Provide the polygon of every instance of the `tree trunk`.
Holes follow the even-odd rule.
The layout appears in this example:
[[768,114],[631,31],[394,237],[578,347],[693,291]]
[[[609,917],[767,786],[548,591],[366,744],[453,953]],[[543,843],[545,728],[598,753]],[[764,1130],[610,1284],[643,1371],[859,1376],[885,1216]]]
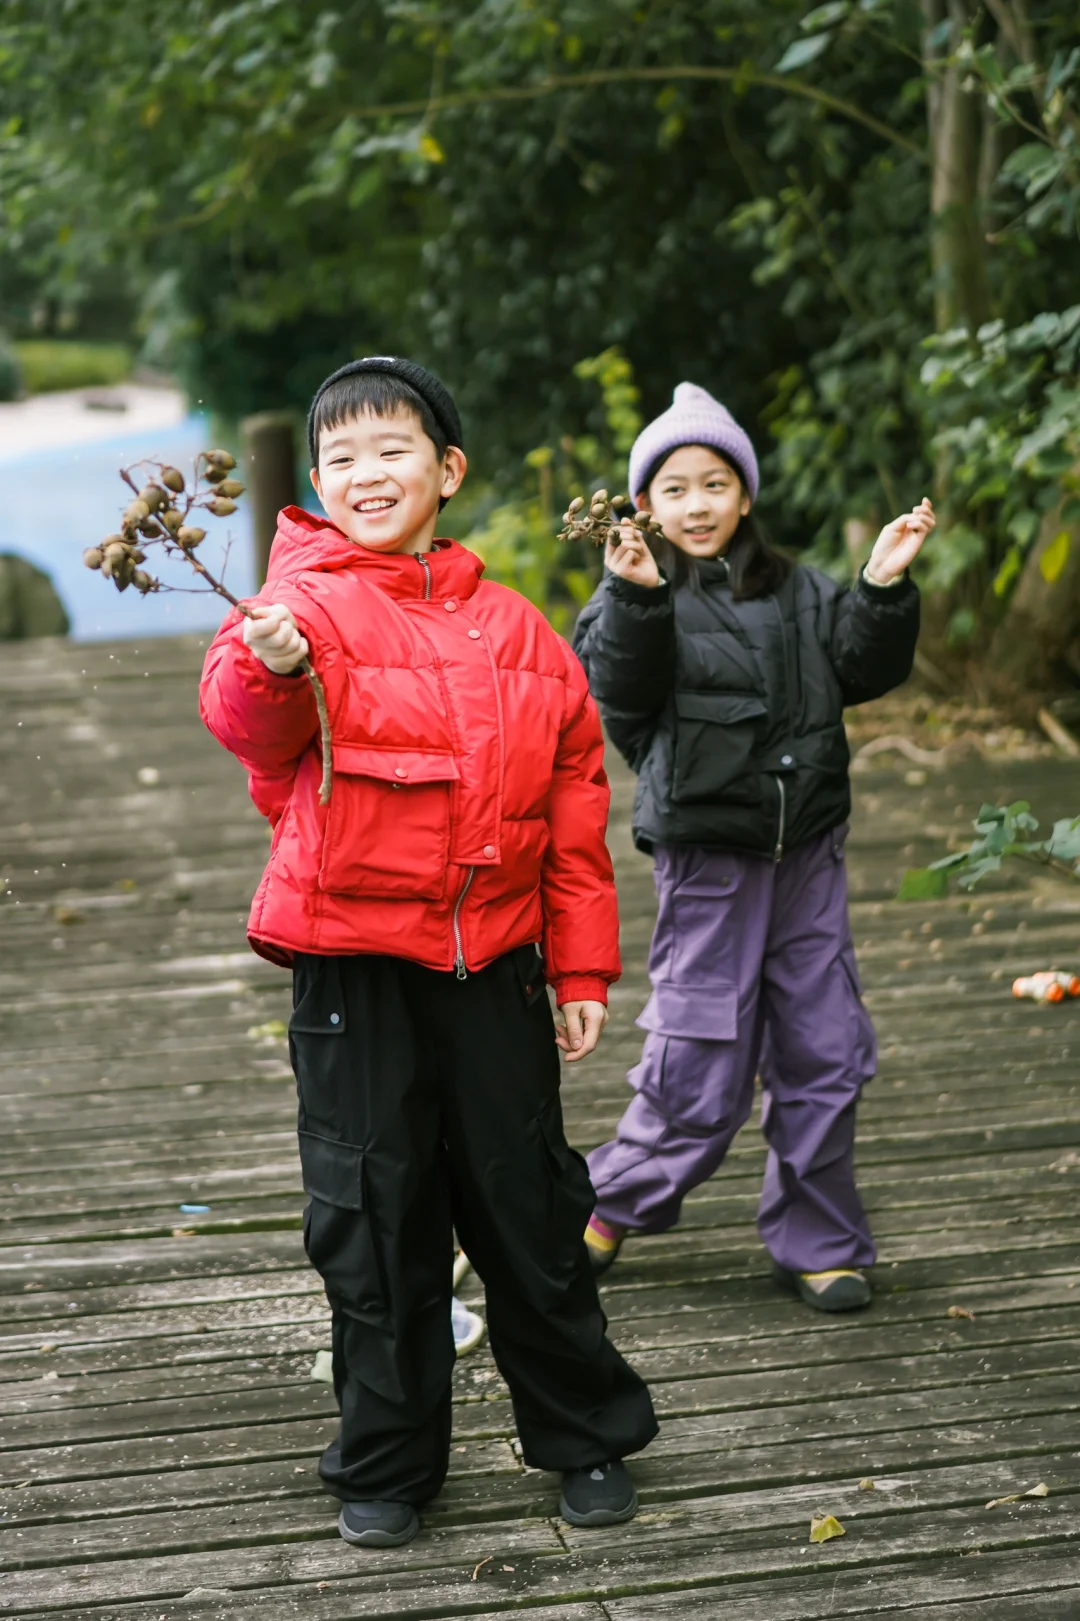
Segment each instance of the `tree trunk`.
[[278,514],[282,508],[296,502],[296,476],[295,419],[291,412],[270,411],[248,417],[242,423],[245,451],[245,468],[251,502],[254,534],[257,584],[261,586],[265,582],[270,551],[276,531]]
[[[991,316],[985,264],[985,237],[980,200],[980,158],[983,129],[981,98],[964,88],[965,70],[948,57],[956,52],[964,27],[972,20],[964,0],[923,0],[927,60],[941,59],[942,64],[928,76],[928,121],[932,160],[931,191],[931,262],[933,272],[936,328],[940,333],[962,323],[973,332]],[[950,40],[931,43],[934,31],[947,20],[951,25]]]
[[1020,692],[1030,696],[1033,704],[1064,686],[1075,686],[1080,673],[1080,523],[1064,524],[1060,505],[1043,520],[1037,541],[1028,556],[1005,617],[994,635],[986,665],[987,673],[1001,692],[1014,698]]

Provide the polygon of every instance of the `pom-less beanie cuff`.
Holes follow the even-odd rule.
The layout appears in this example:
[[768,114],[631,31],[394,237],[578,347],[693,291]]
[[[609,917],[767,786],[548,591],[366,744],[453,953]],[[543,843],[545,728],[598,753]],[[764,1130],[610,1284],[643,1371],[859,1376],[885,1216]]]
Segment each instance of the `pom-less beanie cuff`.
[[452,395],[438,377],[418,363],[405,358],[390,356],[368,356],[346,363],[327,378],[315,392],[307,417],[307,434],[312,466],[317,462],[314,429],[315,414],[318,403],[329,387],[350,376],[366,373],[382,373],[396,376],[414,390],[430,408],[448,443],[464,450],[462,423]]
[[757,498],[759,483],[758,463],[750,438],[725,407],[704,389],[690,382],[682,382],[675,388],[671,407],[642,430],[631,450],[629,462],[630,494],[635,497],[645,490],[661,464],[669,455],[682,446],[699,444],[715,450],[737,468],[753,502]]

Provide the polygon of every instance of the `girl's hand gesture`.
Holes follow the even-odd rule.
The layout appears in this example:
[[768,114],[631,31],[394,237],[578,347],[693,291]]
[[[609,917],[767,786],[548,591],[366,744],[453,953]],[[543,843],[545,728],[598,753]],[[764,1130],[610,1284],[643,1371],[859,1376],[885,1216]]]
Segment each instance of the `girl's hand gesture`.
[[661,582],[658,566],[642,534],[630,520],[622,520],[616,538],[613,534],[605,549],[605,564],[609,570],[624,579],[648,588],[658,587]]
[[876,542],[864,572],[871,584],[889,585],[906,570],[918,555],[927,537],[937,524],[930,499],[924,497],[921,503],[908,514],[894,520],[883,528]]

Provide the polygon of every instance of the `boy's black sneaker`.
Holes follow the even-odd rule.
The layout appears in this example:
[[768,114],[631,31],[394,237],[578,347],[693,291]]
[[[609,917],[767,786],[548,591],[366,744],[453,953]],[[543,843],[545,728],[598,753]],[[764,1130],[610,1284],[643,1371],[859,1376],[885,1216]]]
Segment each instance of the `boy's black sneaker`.
[[395,1547],[405,1544],[417,1534],[420,1523],[416,1511],[409,1503],[392,1501],[351,1501],[343,1504],[338,1521],[340,1536],[350,1544],[367,1547]]
[[630,1520],[637,1512],[638,1501],[635,1489],[624,1464],[620,1461],[612,1461],[584,1469],[568,1471],[563,1475],[560,1513],[569,1524],[579,1527],[595,1527],[615,1524]]

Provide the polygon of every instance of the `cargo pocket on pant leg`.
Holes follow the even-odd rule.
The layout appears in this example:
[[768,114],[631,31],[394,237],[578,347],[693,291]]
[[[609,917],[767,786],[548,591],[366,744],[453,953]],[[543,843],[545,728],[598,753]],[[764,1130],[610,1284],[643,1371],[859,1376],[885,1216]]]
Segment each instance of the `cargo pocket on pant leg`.
[[853,946],[848,945],[840,954],[840,968],[851,994],[851,1042],[852,1064],[859,1088],[875,1076],[877,1056],[876,1034],[871,1017],[864,1004],[862,988]]
[[352,1316],[382,1321],[387,1296],[365,1196],[364,1152],[360,1147],[301,1130],[298,1135],[303,1185],[311,1200],[304,1213],[304,1243],[309,1259],[322,1278],[333,1305]]
[[649,1082],[643,1089],[666,1118],[695,1132],[715,1133],[742,1123],[750,1104],[744,1097],[743,1073],[749,1066],[739,1045],[738,988],[733,984],[692,985],[658,982],[637,1023],[658,1043],[649,1065]]

